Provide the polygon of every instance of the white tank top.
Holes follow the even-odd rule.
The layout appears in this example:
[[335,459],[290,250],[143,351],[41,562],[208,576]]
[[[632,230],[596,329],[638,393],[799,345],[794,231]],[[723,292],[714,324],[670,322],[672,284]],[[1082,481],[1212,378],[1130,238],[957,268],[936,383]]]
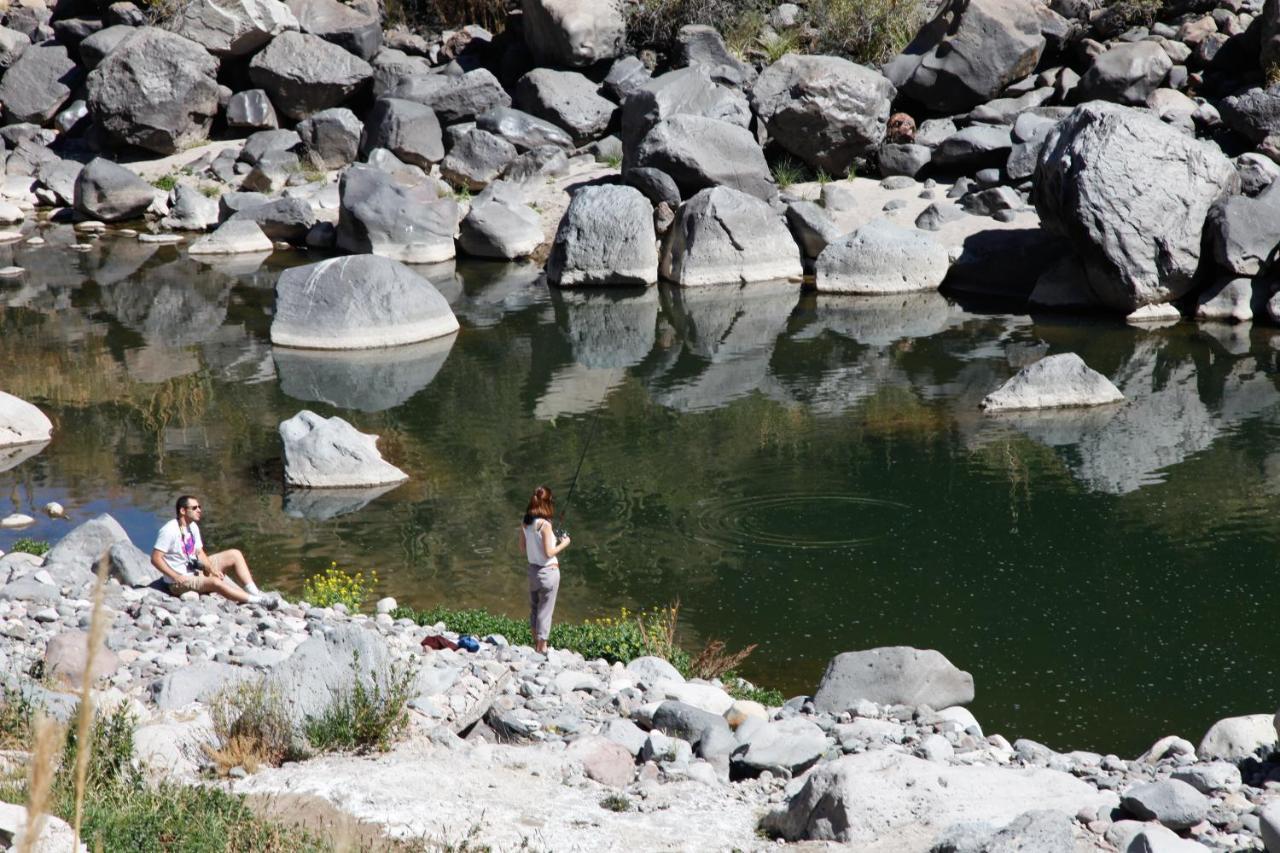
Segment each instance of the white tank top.
[[558,567],[558,559],[547,555],[544,547],[540,524],[551,524],[546,519],[536,518],[532,524],[522,526],[525,538],[527,558],[530,564],[545,567],[553,566]]

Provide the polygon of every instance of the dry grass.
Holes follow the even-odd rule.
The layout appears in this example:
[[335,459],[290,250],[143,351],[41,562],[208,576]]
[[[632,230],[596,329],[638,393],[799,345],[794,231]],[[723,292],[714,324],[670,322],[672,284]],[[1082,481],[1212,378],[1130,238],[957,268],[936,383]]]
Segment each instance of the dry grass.
[[736,652],[726,651],[726,645],[723,641],[713,639],[708,642],[701,652],[692,659],[689,666],[690,673],[694,677],[711,680],[736,670],[752,653],[759,645],[752,644]]
[[814,48],[815,52],[841,54],[860,62],[875,65],[886,61],[900,52],[916,34],[926,19],[922,0],[814,0],[809,7],[810,19],[818,34]]
[[680,648],[677,641],[677,635],[680,603],[678,598],[670,607],[647,616],[637,616],[636,620],[647,654],[670,661],[676,658]]
[[33,853],[37,848],[37,842],[43,829],[50,802],[59,756],[62,750],[65,737],[65,728],[54,719],[38,713],[33,724],[35,739],[28,771],[27,821],[22,841],[18,849],[19,853]]
[[110,565],[108,557],[103,554],[98,563],[86,654],[86,660],[82,679],[77,728],[77,747],[75,769],[75,803],[73,829],[74,837],[74,846],[79,843],[83,813],[85,783],[89,761],[93,749],[92,734],[94,718],[92,690],[92,674],[98,651],[102,647],[106,626],[103,616],[103,599],[106,580]]
[[222,691],[212,702],[211,711],[215,734],[221,746],[217,748],[205,747],[206,753],[214,763],[219,775],[224,775],[237,766],[254,773],[260,766],[277,766],[284,761],[298,756],[294,728],[285,710],[280,696],[259,680],[240,683]]

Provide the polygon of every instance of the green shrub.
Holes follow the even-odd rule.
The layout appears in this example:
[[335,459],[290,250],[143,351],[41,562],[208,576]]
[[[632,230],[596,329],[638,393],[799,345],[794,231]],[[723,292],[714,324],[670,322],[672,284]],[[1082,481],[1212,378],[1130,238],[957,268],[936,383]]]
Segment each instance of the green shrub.
[[366,599],[372,595],[377,582],[377,571],[371,572],[367,581],[362,571],[358,571],[353,574],[339,568],[336,563],[331,563],[330,567],[321,574],[307,578],[304,582],[303,598],[315,607],[327,607],[337,604],[342,604],[352,613],[359,613]]
[[28,538],[20,538],[13,543],[11,550],[13,552],[27,553],[37,556],[44,556],[51,549],[51,545],[47,541]]
[[388,750],[408,724],[408,703],[411,698],[416,672],[412,667],[393,665],[388,672],[374,673],[366,682],[359,670],[359,659],[357,655],[353,661],[356,677],[352,688],[339,694],[320,716],[308,718],[304,724],[304,732],[312,747],[319,751],[353,751],[360,753]]
[[808,7],[810,19],[819,32],[813,48],[815,52],[841,54],[863,64],[878,65],[898,54],[916,34],[925,19],[922,0],[813,0]]
[[153,186],[166,192],[171,191],[178,185],[177,176],[172,174],[167,174],[156,179],[151,182]]
[[631,801],[626,796],[619,794],[611,794],[604,797],[600,802],[600,806],[607,810],[615,812],[625,812],[631,810],[632,806]]
[[287,760],[296,760],[304,757],[292,723],[277,692],[267,687],[265,681],[260,679],[238,683],[220,691],[211,704],[211,716],[219,748],[206,750],[221,775],[238,765],[249,772],[255,772],[260,765],[277,766]]
[[[100,787],[109,787],[128,780],[133,771],[132,762],[134,751],[133,734],[136,722],[128,706],[122,703],[111,711],[95,713],[90,734],[90,757],[85,778],[87,790]],[[61,767],[67,778],[59,780],[59,784],[74,788],[72,777],[78,747],[76,727],[72,726],[68,731],[64,743]],[[71,719],[79,715],[78,709]]]
[[670,52],[681,27],[691,24],[709,25],[717,28],[731,49],[741,53],[744,46],[759,34],[761,24],[770,5],[759,0],[641,0],[641,2],[625,4],[628,46],[633,53],[643,49],[654,49],[666,53]]
[[757,702],[766,707],[779,707],[785,703],[786,697],[781,691],[774,688],[764,688],[758,687],[742,679],[734,677],[725,677],[723,681],[725,691],[733,698]]

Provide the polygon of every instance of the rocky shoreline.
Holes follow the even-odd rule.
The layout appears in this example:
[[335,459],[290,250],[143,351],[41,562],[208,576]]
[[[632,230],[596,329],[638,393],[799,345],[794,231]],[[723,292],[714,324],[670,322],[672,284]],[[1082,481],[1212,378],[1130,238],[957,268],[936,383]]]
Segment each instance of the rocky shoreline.
[[[1278,735],[1271,714],[1222,719],[1196,745],[1176,735],[1161,737],[1140,757],[1057,751],[1036,742],[986,733],[964,705],[974,699],[974,680],[937,652],[898,647],[846,653],[834,658],[813,693],[771,708],[731,697],[719,683],[687,680],[666,661],[651,657],[611,665],[555,648],[545,656],[497,637],[486,637],[478,652],[422,649],[422,640],[446,629],[392,616],[396,602],[382,599],[372,617],[274,599],[267,605],[235,606],[217,597],[169,596],[137,572],[142,555],[108,515],[78,526],[42,559],[17,552],[0,557],[0,653],[6,689],[66,718],[78,699],[72,692],[84,673],[94,565],[100,554],[112,563],[104,600],[109,628],[91,669],[99,707],[128,706],[137,721],[134,754],[150,776],[192,785],[216,784],[265,802],[305,800],[394,837],[441,846],[464,839],[498,849],[765,849],[783,842],[816,841],[884,851],[1275,850],[1280,834],[1280,762],[1272,759]],[[238,766],[217,782],[210,751],[222,748],[211,716],[225,692],[242,683],[261,684],[279,696],[295,724],[321,713],[334,696],[389,667],[413,664],[408,732],[389,752],[364,757],[329,755],[249,772]]]

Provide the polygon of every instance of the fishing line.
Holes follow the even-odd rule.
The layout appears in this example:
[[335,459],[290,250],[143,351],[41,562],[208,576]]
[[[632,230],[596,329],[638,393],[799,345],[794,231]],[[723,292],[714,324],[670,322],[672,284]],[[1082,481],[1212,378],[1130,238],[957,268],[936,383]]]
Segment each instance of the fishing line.
[[593,416],[586,440],[575,471],[567,496],[560,514],[560,528],[557,532],[557,538],[563,538],[566,534],[564,527],[564,520],[571,502],[582,467],[592,442],[601,411],[598,407]]

